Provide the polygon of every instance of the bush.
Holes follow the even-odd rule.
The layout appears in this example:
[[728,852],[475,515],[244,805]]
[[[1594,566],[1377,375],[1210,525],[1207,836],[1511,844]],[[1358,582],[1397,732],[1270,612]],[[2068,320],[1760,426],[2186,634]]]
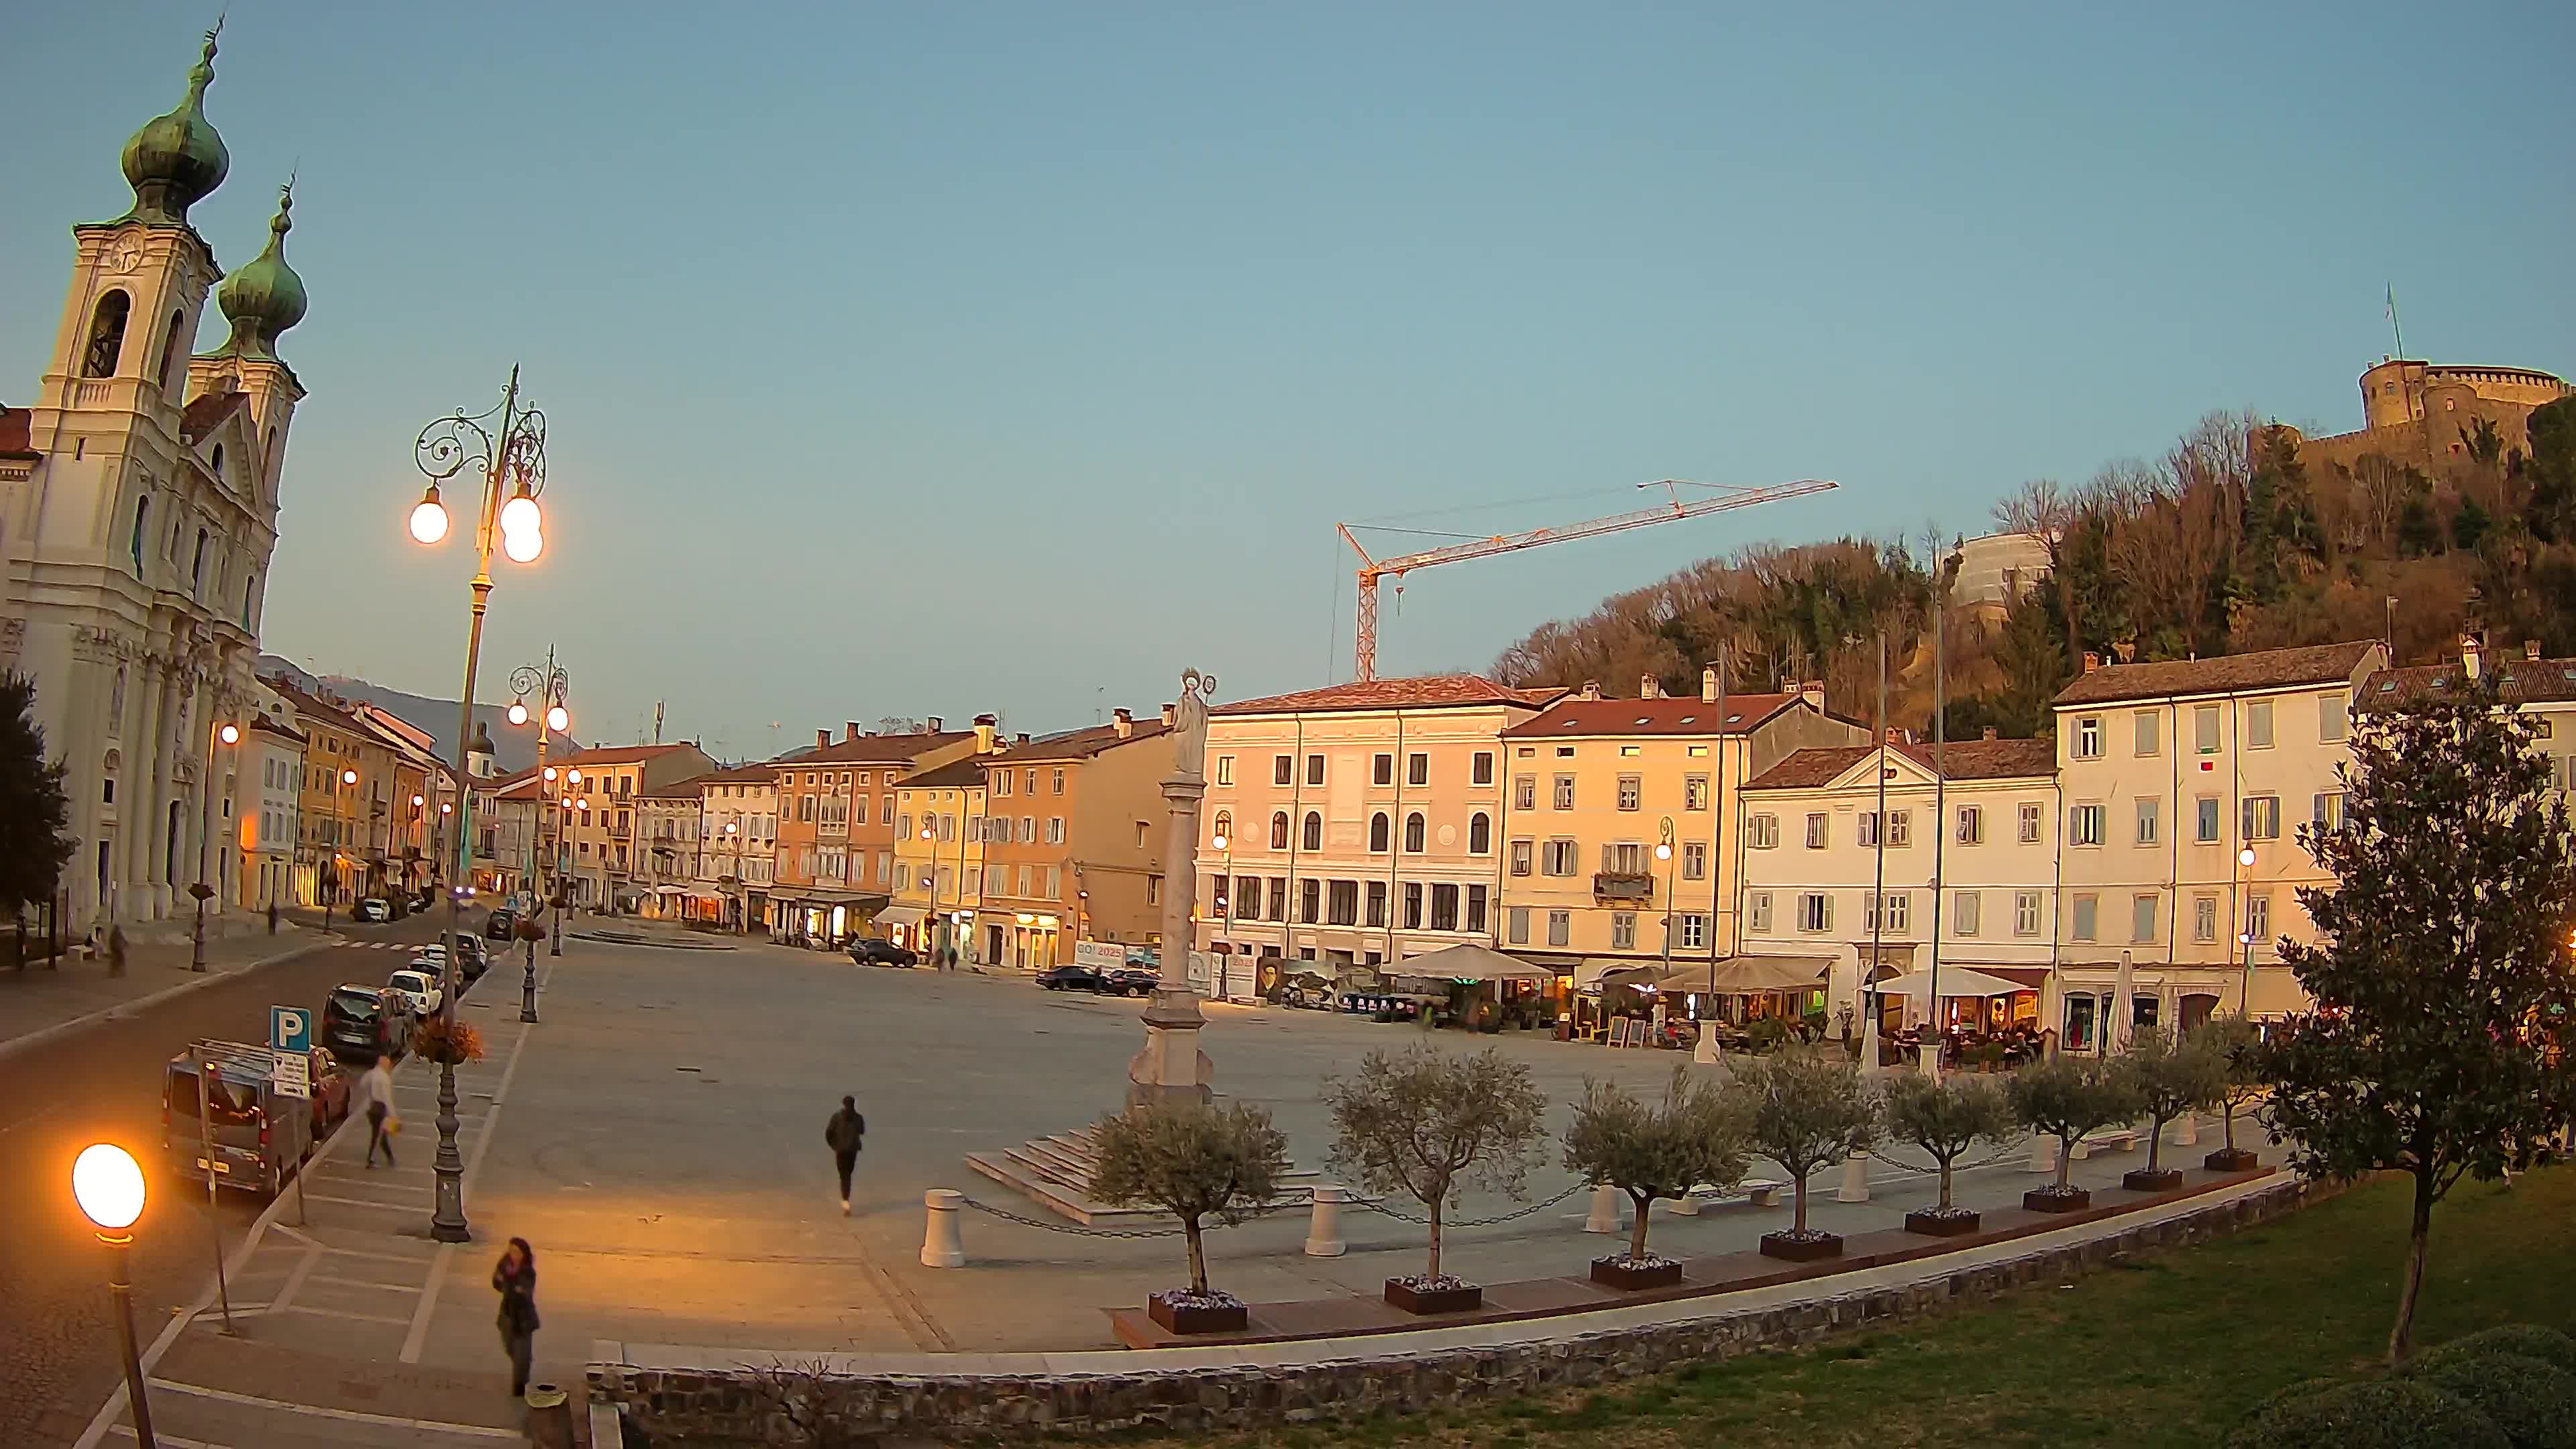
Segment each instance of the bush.
[[2576,1338],[2554,1329],[2534,1324],[2509,1324],[2475,1332],[2440,1344],[2419,1357],[2412,1368],[2422,1374],[2455,1358],[2504,1355],[2533,1359],[2576,1374]]
[[2413,1379],[2388,1379],[2349,1384],[2311,1393],[2288,1392],[2269,1401],[2227,1436],[2224,1449],[2435,1449],[2514,1449],[2513,1441],[2473,1404]]
[[1775,1050],[1785,1043],[1790,1034],[1789,1025],[1783,1018],[1767,1017],[1755,1020],[1746,1027],[1747,1049],[1757,1053],[1767,1053]]
[[2457,1354],[2415,1377],[2437,1390],[2474,1406],[2495,1423],[2515,1449],[2576,1449],[2576,1375],[2537,1359],[2501,1352],[2484,1354]]

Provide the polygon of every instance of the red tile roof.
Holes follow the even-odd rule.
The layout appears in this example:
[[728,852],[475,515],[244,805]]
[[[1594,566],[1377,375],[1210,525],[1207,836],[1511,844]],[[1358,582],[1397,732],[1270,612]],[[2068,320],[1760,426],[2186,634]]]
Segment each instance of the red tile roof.
[[0,407],[0,457],[32,460],[42,456],[32,448],[31,436],[32,414],[30,409]]
[[898,782],[899,788],[971,788],[983,785],[985,781],[983,763],[992,756],[969,756],[905,777]]
[[[1980,740],[1947,743],[1943,754],[1947,779],[1954,780],[2048,777],[2055,771],[2055,746],[2051,740]],[[1823,787],[1875,753],[1875,746],[1816,747],[1797,750],[1745,785],[1743,790]],[[1891,749],[1931,771],[1933,761],[1933,746],[1918,742],[1894,744]]]
[[1128,737],[1120,738],[1114,723],[1072,730],[1033,740],[986,757],[988,761],[1006,764],[1085,760],[1115,746],[1160,737],[1169,729],[1158,717],[1133,721]]
[[610,765],[643,763],[691,746],[683,742],[666,744],[589,748],[550,763],[569,765]]
[[1748,732],[1800,698],[1795,694],[1730,694],[1722,721],[1716,704],[1703,702],[1695,695],[1684,697],[1585,700],[1571,695],[1558,700],[1540,714],[1502,731],[1503,738],[1699,735]]
[[[2518,656],[2486,657],[2482,662],[2484,672],[2497,680],[2503,700],[2514,703],[2544,703],[2576,700],[2576,659],[2530,659]],[[2371,675],[2356,693],[2356,708],[2368,712],[2458,691],[2465,675],[2459,662],[2381,670]]]
[[899,763],[936,749],[975,738],[971,731],[948,731],[866,735],[853,739],[845,739],[772,762],[780,770],[850,763]]
[[190,400],[184,407],[181,418],[181,431],[185,440],[192,444],[202,439],[234,412],[247,404],[247,395],[236,390],[222,393],[207,393]]
[[779,761],[755,762],[702,774],[693,778],[693,782],[701,785],[742,784],[775,785],[775,772]]
[[1228,716],[1505,705],[1537,707],[1561,697],[1566,691],[1557,687],[1514,689],[1473,674],[1447,674],[1349,683],[1221,705],[1211,710],[1211,714]]
[[2070,682],[2054,699],[2061,706],[2183,696],[2209,695],[2344,682],[2377,645],[2375,640],[2259,651],[2194,660],[2104,665]]

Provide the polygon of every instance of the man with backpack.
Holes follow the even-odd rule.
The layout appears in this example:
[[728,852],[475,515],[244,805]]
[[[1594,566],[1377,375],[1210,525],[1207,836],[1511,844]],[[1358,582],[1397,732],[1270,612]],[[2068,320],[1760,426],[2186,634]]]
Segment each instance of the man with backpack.
[[861,1149],[865,1128],[864,1116],[856,1110],[853,1096],[844,1095],[839,1109],[828,1121],[825,1140],[834,1154],[839,1180],[841,1210],[845,1216],[849,1216],[852,1177],[857,1157]]

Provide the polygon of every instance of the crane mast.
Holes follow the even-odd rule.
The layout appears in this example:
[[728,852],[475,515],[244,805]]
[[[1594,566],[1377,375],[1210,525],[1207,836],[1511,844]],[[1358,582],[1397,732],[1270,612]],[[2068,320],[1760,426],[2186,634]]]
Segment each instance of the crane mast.
[[[1740,488],[1667,479],[1637,485],[1642,488],[1664,487],[1670,501],[1647,508],[1565,525],[1471,539],[1450,545],[1387,558],[1374,558],[1352,531],[1370,525],[1336,524],[1340,535],[1359,557],[1355,633],[1355,680],[1374,680],[1380,581],[1391,576],[1399,581],[1413,570],[1665,523],[1748,506],[1829,491],[1839,487],[1833,480],[1807,479],[1770,487]],[[1719,496],[1684,500],[1679,491],[1685,487],[1719,489]]]

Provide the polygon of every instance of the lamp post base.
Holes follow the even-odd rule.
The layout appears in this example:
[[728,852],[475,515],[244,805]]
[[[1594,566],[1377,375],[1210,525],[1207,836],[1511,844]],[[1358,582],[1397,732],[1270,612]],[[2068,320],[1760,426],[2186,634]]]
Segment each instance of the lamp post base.
[[532,944],[527,950],[523,971],[523,998],[520,1016],[521,1022],[532,1024],[538,1022],[536,999],[536,986],[534,978],[534,953]]
[[110,1248],[110,1292],[115,1305],[132,1428],[140,1449],[155,1449],[156,1441],[150,1418],[146,1384],[134,1330],[129,1265],[131,1235],[100,1232],[97,1237]]

